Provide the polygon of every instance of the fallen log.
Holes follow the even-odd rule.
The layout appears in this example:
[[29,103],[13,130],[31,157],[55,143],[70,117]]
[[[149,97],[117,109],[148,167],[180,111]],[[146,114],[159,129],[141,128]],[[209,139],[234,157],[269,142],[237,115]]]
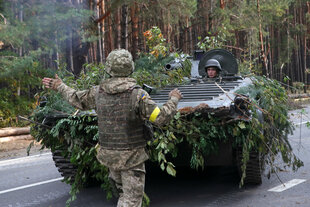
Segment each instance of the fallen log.
[[4,128],[0,129],[0,137],[5,137],[12,136],[23,135],[30,134],[30,127],[26,127],[16,128],[8,127],[10,128]]
[[4,137],[0,137],[0,143],[5,142],[7,142],[17,140],[30,140],[34,139],[29,133],[28,135],[24,135],[12,136]]
[[310,97],[310,94],[308,93],[305,93],[301,94],[289,94],[288,97],[292,99],[308,98]]

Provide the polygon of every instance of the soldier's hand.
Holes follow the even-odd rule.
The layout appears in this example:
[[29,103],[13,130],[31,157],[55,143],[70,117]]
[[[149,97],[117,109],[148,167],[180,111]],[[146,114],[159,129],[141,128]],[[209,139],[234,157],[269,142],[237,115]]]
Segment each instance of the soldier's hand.
[[50,88],[54,90],[57,90],[58,86],[62,83],[62,81],[58,76],[56,73],[55,78],[56,79],[50,78],[46,78],[46,77],[42,79],[42,81],[43,85],[47,88]]
[[181,92],[176,88],[174,90],[170,91],[169,96],[170,97],[174,96],[175,97],[179,99],[179,101],[182,97],[183,99],[183,96]]

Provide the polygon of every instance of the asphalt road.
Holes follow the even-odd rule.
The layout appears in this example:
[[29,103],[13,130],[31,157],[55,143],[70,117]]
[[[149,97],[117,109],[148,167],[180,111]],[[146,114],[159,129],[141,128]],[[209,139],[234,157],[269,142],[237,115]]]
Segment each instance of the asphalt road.
[[[291,112],[292,121],[297,124],[294,134],[288,138],[293,147],[295,153],[304,163],[304,167],[300,168],[297,172],[293,172],[289,169],[271,175],[270,179],[264,176],[262,185],[256,186],[248,186],[241,188],[238,187],[239,182],[237,173],[235,169],[227,167],[207,169],[206,173],[196,173],[192,171],[178,171],[178,175],[175,179],[160,172],[147,172],[146,191],[150,198],[152,207],[211,207],[218,206],[241,207],[291,207],[295,206],[302,207],[310,207],[310,129],[305,126],[306,122],[310,120],[310,107],[308,107],[301,116],[301,109]],[[39,206],[46,207],[63,207],[69,197],[70,186],[61,182],[61,177],[54,165],[50,153],[47,153],[39,155],[15,159],[0,161],[0,207],[35,207]],[[102,206],[109,207],[116,206],[116,200],[107,201],[105,198],[105,192],[97,187],[92,187],[83,190],[78,196],[77,200],[70,205],[73,207],[83,207],[88,206],[93,207]],[[271,190],[278,186],[283,188],[282,182],[286,183],[284,189],[279,188],[277,192]]]

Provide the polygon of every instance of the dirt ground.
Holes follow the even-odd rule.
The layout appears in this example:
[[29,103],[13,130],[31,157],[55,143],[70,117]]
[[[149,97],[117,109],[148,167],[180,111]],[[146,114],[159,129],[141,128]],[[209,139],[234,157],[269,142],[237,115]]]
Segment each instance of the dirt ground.
[[[33,140],[16,140],[12,141],[6,142],[1,142],[0,145],[0,160],[2,160],[20,157],[27,156],[27,148],[32,141],[33,143]],[[33,155],[43,153],[49,152],[49,150],[47,149],[41,150],[40,151],[41,147],[40,143],[36,142],[35,142],[33,146],[31,148],[29,155]]]

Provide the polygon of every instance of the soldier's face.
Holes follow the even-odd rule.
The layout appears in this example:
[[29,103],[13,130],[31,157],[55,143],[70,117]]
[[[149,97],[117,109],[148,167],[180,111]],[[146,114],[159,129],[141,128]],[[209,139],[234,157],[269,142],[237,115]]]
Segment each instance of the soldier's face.
[[207,70],[207,74],[209,78],[215,78],[217,75],[217,68],[213,67],[209,67],[205,70]]

